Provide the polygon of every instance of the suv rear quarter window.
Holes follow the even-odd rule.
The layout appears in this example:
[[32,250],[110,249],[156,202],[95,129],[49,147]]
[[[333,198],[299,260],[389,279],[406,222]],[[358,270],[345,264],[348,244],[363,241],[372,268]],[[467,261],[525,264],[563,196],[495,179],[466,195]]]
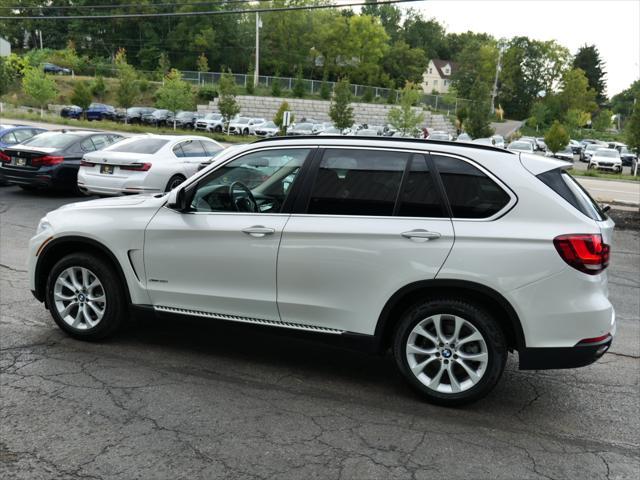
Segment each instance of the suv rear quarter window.
[[511,199],[507,192],[481,170],[468,162],[458,158],[435,154],[432,157],[444,185],[445,190],[452,212],[452,218],[477,219],[482,219],[491,217],[508,205]]
[[554,169],[537,175],[537,178],[563,198],[566,201],[582,213],[593,220],[600,221],[606,220],[607,217],[600,207],[580,184],[568,173],[561,169]]

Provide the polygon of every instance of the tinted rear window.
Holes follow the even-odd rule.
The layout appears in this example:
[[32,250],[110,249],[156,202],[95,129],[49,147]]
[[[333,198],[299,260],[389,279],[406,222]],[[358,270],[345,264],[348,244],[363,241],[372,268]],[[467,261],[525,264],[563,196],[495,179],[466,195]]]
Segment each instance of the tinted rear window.
[[110,151],[121,152],[145,154],[154,154],[168,142],[169,140],[152,138],[142,138],[144,139],[139,139],[128,142],[124,142],[110,149]]
[[87,138],[83,135],[81,136],[67,133],[53,132],[46,132],[25,141],[24,144],[33,147],[56,148],[60,149],[65,148],[75,142],[82,138]]
[[606,215],[599,206],[579,183],[569,174],[565,171],[560,169],[554,169],[536,176],[540,180],[583,214],[596,221],[601,221],[606,219]]
[[504,208],[510,201],[509,195],[496,183],[483,172],[469,163],[457,158],[433,155],[433,159],[441,176],[454,218],[463,218],[474,219],[491,217]]

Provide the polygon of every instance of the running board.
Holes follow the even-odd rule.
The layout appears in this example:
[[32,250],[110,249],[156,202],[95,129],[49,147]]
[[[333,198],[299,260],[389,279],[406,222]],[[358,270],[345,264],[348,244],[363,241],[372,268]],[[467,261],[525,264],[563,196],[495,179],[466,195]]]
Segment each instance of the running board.
[[153,307],[155,311],[193,316],[238,322],[243,323],[263,325],[297,330],[317,332],[340,335],[346,331],[323,327],[293,323],[237,316],[215,313],[157,305]]

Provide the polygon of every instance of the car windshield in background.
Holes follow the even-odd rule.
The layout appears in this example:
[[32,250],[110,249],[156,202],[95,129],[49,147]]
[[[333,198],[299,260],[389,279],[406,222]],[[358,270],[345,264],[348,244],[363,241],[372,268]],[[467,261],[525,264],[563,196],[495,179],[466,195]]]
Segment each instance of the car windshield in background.
[[31,147],[54,148],[60,149],[65,148],[84,136],[66,133],[54,132],[46,132],[29,139],[22,143]]
[[242,124],[248,124],[250,120],[249,118],[244,117],[240,117],[233,123]]
[[274,122],[270,121],[264,123],[258,126],[261,128],[276,128],[277,126]]
[[176,115],[176,118],[182,119],[183,118],[191,118],[195,115],[191,112],[181,112]]
[[154,154],[168,142],[169,140],[153,138],[144,138],[142,139],[137,139],[121,143],[109,150],[111,151],[143,154]]
[[619,154],[616,150],[602,149],[596,151],[596,154],[601,157],[610,157],[614,158],[619,156]]
[[204,119],[211,120],[217,120],[222,118],[222,115],[220,114],[214,113],[210,113],[206,115],[205,114]]
[[169,111],[167,110],[156,110],[149,115],[151,115],[158,118],[163,117],[168,115]]
[[298,124],[295,128],[301,130],[312,130],[313,126],[313,124],[309,123],[300,123],[302,124]]
[[528,150],[532,150],[532,145],[528,142],[515,142],[508,146],[509,149]]
[[445,141],[449,140],[448,135],[442,134],[432,134],[429,138],[430,140],[434,140]]

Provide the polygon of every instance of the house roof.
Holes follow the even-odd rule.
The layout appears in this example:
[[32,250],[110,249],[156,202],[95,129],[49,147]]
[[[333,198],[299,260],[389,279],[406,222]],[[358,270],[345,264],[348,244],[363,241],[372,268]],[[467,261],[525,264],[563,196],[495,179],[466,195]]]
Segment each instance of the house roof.
[[[449,60],[433,59],[431,60],[436,68],[440,77],[444,79],[449,78],[454,74],[457,69],[457,64]],[[443,70],[446,65],[450,65],[451,69],[450,70],[450,74],[446,75]]]

